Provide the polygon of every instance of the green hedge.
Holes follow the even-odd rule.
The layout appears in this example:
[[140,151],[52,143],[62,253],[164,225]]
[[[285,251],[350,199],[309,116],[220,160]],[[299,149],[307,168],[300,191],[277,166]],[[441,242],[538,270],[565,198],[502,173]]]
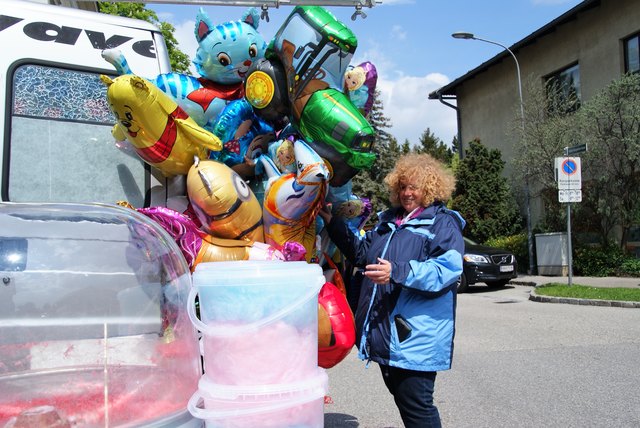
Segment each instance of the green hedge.
[[584,246],[574,249],[573,266],[574,273],[578,276],[593,276],[597,277],[610,276],[619,276],[636,277],[640,276],[640,259],[626,255],[618,246],[595,247]]
[[627,257],[622,263],[618,273],[618,276],[640,277],[640,259],[633,257]]
[[515,255],[518,265],[518,271],[522,273],[527,272],[529,266],[527,234],[525,233],[515,235],[492,238],[486,241],[485,244],[492,247],[501,248],[510,251]]

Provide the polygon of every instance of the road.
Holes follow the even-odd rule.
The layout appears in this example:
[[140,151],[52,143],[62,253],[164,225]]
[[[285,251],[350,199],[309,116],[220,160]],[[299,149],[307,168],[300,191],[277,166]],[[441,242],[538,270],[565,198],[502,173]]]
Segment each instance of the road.
[[[634,309],[531,302],[527,299],[531,288],[523,286],[510,286],[501,290],[489,290],[481,285],[458,297],[458,318],[453,369],[438,374],[435,398],[445,427],[455,428],[508,427],[640,427],[640,309]],[[331,404],[325,404],[325,427],[389,428],[403,426],[396,408],[381,379],[377,365],[373,363],[367,370],[353,351],[345,360],[329,371]]]

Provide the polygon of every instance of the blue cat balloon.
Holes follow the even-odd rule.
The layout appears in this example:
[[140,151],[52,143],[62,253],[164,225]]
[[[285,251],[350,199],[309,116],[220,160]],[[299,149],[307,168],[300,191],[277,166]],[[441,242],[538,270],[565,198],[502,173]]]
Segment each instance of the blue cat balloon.
[[[193,62],[201,77],[197,78],[193,76],[177,73],[162,74],[149,80],[169,96],[199,125],[212,132],[216,122],[216,118],[230,101],[244,98],[243,80],[250,66],[256,61],[264,57],[266,42],[257,30],[259,22],[259,11],[255,8],[248,8],[239,21],[231,21],[214,25],[202,7],[196,16],[195,31],[196,39],[199,45]],[[103,50],[103,57],[114,66],[119,74],[134,74],[120,50]]]
[[195,35],[199,45],[193,62],[199,74],[203,77],[217,83],[228,84],[237,84],[242,82],[250,66],[257,60],[263,57],[266,47],[266,42],[262,36],[257,30],[259,22],[259,17],[257,9],[251,8],[244,13],[241,20],[227,22],[216,25],[212,23],[204,9],[200,8],[196,18]]

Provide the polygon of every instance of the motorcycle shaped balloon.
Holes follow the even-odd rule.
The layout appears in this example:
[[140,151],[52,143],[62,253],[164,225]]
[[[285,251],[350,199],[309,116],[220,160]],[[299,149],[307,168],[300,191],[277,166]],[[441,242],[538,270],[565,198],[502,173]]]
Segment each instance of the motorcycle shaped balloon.
[[[333,173],[331,185],[343,185],[363,168],[370,168],[375,160],[375,154],[371,153],[375,132],[362,114],[342,91],[344,74],[357,45],[357,39],[349,29],[324,8],[315,6],[297,6],[281,27],[265,53],[267,59],[257,63],[249,72],[245,85],[246,98],[256,109],[257,114],[272,118],[274,111],[287,109],[289,121],[315,151],[330,162]],[[285,99],[289,104],[285,107],[280,105]]]

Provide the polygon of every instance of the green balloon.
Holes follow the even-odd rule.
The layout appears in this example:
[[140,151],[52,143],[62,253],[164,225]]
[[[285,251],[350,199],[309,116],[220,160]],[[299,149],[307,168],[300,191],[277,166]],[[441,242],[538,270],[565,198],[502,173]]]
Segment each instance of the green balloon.
[[353,104],[344,93],[334,89],[325,89],[313,93],[302,111],[299,123],[295,124],[306,140],[328,144],[334,148],[348,165],[356,169],[371,168],[377,157],[371,151],[375,136],[375,131],[362,114]]

